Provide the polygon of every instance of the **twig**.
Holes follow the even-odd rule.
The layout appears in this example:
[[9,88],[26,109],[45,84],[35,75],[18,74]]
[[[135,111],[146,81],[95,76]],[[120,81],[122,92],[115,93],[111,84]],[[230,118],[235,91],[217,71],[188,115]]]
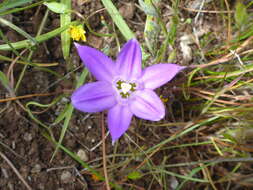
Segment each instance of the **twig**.
[[[233,13],[237,11],[234,10],[228,10],[230,11],[226,10],[220,10],[222,11],[214,10],[204,10],[188,8],[180,6],[179,7],[187,11],[192,12],[198,12],[212,14],[218,14],[229,13]],[[253,10],[253,9],[248,9],[249,12],[252,12]]]
[[227,0],[225,0],[225,4],[228,12],[227,15],[228,13],[228,21],[227,25],[228,23],[227,35],[227,39],[228,45],[230,43],[231,39],[231,14],[229,4]]
[[20,155],[18,154],[7,145],[4,143],[0,141],[0,145],[1,145],[5,148],[7,149],[16,156],[20,159],[24,159],[23,160],[25,159]]
[[106,139],[109,134],[109,132],[107,132],[104,139],[103,139],[99,142],[93,147],[91,149],[87,149],[92,152],[93,151],[102,144],[105,139]]
[[[22,51],[19,56],[16,57],[11,63],[8,69],[7,75],[7,79],[8,78],[10,82],[11,88],[12,89],[14,88],[14,78],[13,73],[14,67],[16,63],[20,58],[20,56],[21,56],[27,51],[26,49]],[[15,95],[15,93],[16,92],[12,91],[12,95],[16,96]]]
[[32,189],[27,183],[16,168],[15,167],[7,157],[0,151],[0,155],[8,164],[12,169],[14,172],[23,183],[26,187],[28,190],[32,190]]
[[104,119],[104,113],[101,114],[101,118],[102,134],[102,138],[103,140],[102,147],[103,151],[102,149],[103,157],[103,168],[105,179],[106,185],[106,189],[109,190],[110,190],[110,187],[108,177],[107,170],[106,157],[106,153],[105,138],[105,134]]
[[50,172],[55,170],[59,170],[72,169],[74,168],[74,165],[69,165],[71,166],[58,167],[50,168],[46,170],[46,172]]
[[[198,12],[194,19],[194,21],[195,25],[198,21],[199,15],[200,17],[201,12]],[[202,0],[200,7],[200,10],[202,10],[204,6],[205,2],[205,0]]]
[[213,138],[215,142],[219,143],[220,145],[228,147],[232,147],[234,149],[241,150],[239,151],[253,152],[253,148],[249,147],[246,147],[246,144],[238,145],[236,145],[229,143],[223,141],[218,139],[219,138]]
[[21,99],[25,99],[35,97],[49,96],[58,95],[56,94],[61,94],[64,92],[62,91],[56,91],[56,92],[41,94],[30,94],[21,96],[13,97],[2,99],[0,99],[0,103],[6,102],[13,101]]
[[206,179],[207,177],[207,179],[211,185],[214,190],[217,190],[216,186],[215,186],[210,174],[210,173],[207,167],[203,166],[205,165],[201,163],[200,165],[203,169],[202,168],[203,174],[205,177]]
[[233,59],[235,53],[240,55],[240,52],[251,43],[252,40],[253,42],[253,36],[250,37],[241,44],[237,49],[232,52],[234,53],[231,53],[231,52],[224,56],[216,60],[210,62],[206,64],[198,65],[193,65],[189,67],[193,68],[205,68],[209,66],[215,65],[226,62],[232,59]]

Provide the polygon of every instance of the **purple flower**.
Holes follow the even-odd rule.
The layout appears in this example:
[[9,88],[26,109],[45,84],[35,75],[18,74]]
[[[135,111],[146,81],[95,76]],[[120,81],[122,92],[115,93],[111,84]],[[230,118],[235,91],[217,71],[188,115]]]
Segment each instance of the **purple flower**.
[[161,120],[165,115],[165,108],[162,102],[153,90],[163,85],[169,81],[180,71],[185,67],[174,64],[159,64],[153,65],[142,70],[141,65],[142,58],[140,46],[136,39],[132,39],[125,44],[118,56],[116,62],[113,61],[103,53],[93,48],[76,44],[75,45],[84,64],[98,81],[86,84],[77,89],[73,94],[71,98],[73,106],[77,109],[84,112],[98,112],[104,110],[108,110],[108,127],[113,141],[117,140],[129,127],[133,115],[146,120],[157,121]]

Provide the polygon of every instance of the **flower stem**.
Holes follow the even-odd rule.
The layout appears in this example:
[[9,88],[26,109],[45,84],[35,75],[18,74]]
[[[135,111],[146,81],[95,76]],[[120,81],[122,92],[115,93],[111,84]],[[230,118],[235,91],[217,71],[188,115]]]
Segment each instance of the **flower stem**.
[[108,177],[107,170],[106,157],[106,153],[105,138],[105,133],[104,118],[104,114],[102,111],[101,118],[102,134],[102,143],[103,141],[102,145],[103,161],[103,166],[104,174],[106,185],[106,189],[109,190],[110,190],[110,187]]

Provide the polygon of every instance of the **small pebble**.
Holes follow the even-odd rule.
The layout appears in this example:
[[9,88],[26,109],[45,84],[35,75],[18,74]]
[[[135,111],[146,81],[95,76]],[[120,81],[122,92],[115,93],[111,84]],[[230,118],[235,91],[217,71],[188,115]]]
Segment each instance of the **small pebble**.
[[15,141],[12,141],[12,149],[15,149],[16,147]]
[[67,98],[65,97],[64,96],[61,100],[62,103],[67,103],[71,101]]
[[2,173],[4,177],[5,178],[9,178],[9,176],[6,169],[2,168],[1,169]]
[[30,142],[32,139],[33,138],[31,133],[28,133],[26,132],[23,137],[25,141]]
[[63,183],[67,183],[71,181],[71,177],[72,177],[71,173],[68,171],[64,171],[61,175],[61,180]]
[[129,19],[133,18],[135,11],[135,6],[133,2],[129,2],[131,3],[125,3],[121,8],[120,6],[119,11],[124,18]]
[[82,160],[85,162],[89,160],[88,156],[85,150],[81,149],[79,149],[77,153],[77,154],[81,159]]
[[179,183],[176,178],[172,176],[171,178],[171,182],[170,183],[171,189],[173,189],[173,190],[177,188],[179,184]]
[[34,164],[36,165],[32,168],[31,173],[39,173],[41,170],[41,166],[38,164]]
[[14,190],[14,186],[10,181],[8,184],[8,189],[10,190]]

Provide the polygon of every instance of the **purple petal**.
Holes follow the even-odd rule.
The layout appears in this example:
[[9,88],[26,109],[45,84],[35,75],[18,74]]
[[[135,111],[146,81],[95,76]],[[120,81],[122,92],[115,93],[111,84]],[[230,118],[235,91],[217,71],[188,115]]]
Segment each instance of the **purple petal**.
[[115,92],[111,84],[107,82],[103,81],[99,81],[97,82],[89,83],[82,86],[75,91],[72,95],[71,100],[74,107],[79,110],[85,112],[97,112],[108,109],[112,107],[116,104]]
[[115,64],[110,58],[100,51],[97,50],[93,48],[87,46],[83,46],[76,43],[75,44],[75,45],[78,51],[78,53],[80,57],[84,64],[88,69],[94,76],[97,80],[100,80],[111,81],[113,77],[115,74]]
[[168,82],[175,77],[175,75],[183,69],[185,68],[185,67],[174,64],[157,64],[146,68],[143,72],[141,79],[143,81],[145,88],[154,89],[155,89],[163,85]]
[[130,40],[124,45],[117,58],[117,60],[116,62],[118,70],[120,74],[125,80],[130,79],[137,79],[141,74],[141,64],[142,58],[140,46],[137,40],[133,39],[131,40]]
[[130,108],[134,115],[135,115],[140,118],[153,121],[158,121],[162,119],[165,115],[165,108],[162,102],[159,97],[158,97],[154,91],[147,89],[140,91],[136,91],[130,101]]
[[126,106],[118,104],[109,110],[108,115],[108,125],[111,136],[113,141],[117,140],[117,139],[123,135],[128,128],[131,122],[131,119],[133,115],[128,106]]

